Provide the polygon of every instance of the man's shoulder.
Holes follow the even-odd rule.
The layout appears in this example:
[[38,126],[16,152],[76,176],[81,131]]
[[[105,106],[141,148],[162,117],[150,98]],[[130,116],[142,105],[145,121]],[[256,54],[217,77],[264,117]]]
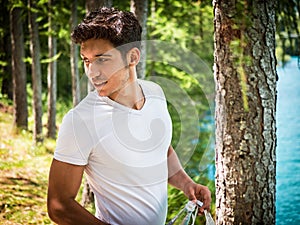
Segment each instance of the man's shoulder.
[[144,94],[149,95],[154,95],[164,97],[164,93],[163,90],[160,85],[152,81],[139,79],[138,81],[140,85],[141,85],[144,92]]
[[76,121],[83,121],[81,120],[88,122],[89,120],[94,118],[94,115],[97,107],[97,111],[101,110],[101,106],[107,104],[100,98],[102,97],[99,98],[96,92],[89,92],[87,96],[82,99],[75,107],[68,111],[68,113],[64,116],[64,120],[68,121],[72,121],[73,124]]
[[81,115],[85,115],[86,114],[88,115],[95,112],[95,108],[97,108],[97,110],[101,110],[102,107],[107,105],[107,103],[104,97],[99,96],[97,92],[95,91],[91,91],[93,92],[88,93],[88,95],[80,101],[78,105],[73,108],[74,113]]

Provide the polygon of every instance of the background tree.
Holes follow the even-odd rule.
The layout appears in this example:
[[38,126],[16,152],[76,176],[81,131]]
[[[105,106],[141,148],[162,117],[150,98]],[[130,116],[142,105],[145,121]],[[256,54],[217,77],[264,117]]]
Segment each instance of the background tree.
[[[78,45],[74,43],[71,40],[70,47],[70,63],[71,67],[72,87],[72,96],[73,106],[75,106],[79,103],[80,99],[80,94],[81,96],[80,90],[80,86],[79,82],[80,80],[78,66],[78,59],[79,55],[78,50]],[[78,2],[79,1],[76,0],[72,1],[71,14],[70,22],[71,26],[71,29],[77,25],[77,20],[78,14],[77,12]]]
[[48,77],[47,81],[48,87],[48,104],[47,102],[48,108],[47,106],[48,110],[47,114],[48,116],[47,129],[47,137],[52,138],[56,138],[56,101],[57,95],[56,97],[57,87],[57,61],[55,57],[56,57],[57,53],[57,48],[56,29],[53,21],[55,6],[55,0],[49,0],[48,3],[48,8],[49,12],[48,17],[49,24],[48,31],[49,32],[48,41],[49,56],[48,71],[47,77]]
[[275,224],[275,168],[276,128],[275,121],[276,99],[276,84],[277,80],[275,50],[275,1],[255,1],[233,0],[226,1],[214,0],[215,24],[215,69],[216,93],[216,194],[217,224]]
[[136,16],[138,20],[142,27],[142,42],[143,40],[141,47],[141,60],[138,65],[137,68],[137,74],[139,78],[145,78],[146,66],[146,42],[145,42],[147,39],[147,28],[148,8],[148,0],[131,0],[130,3],[130,9]]
[[42,142],[42,113],[43,115],[42,106],[42,80],[40,60],[40,48],[39,35],[36,8],[36,0],[28,0],[28,16],[29,22],[30,44],[30,49],[32,60],[31,64],[33,96],[33,106],[34,124],[34,128],[33,133],[35,142]]
[[22,16],[23,9],[17,6],[12,6],[10,13],[10,23],[11,43],[12,51],[11,49],[12,57],[11,61],[12,65],[13,91],[14,111],[14,123],[17,127],[25,129],[29,128],[28,127],[28,119],[27,121],[28,115],[27,102],[26,79],[26,67],[24,61],[25,54],[24,49],[24,44],[23,25],[22,20],[23,14]]
[[92,10],[94,9],[98,9],[98,8],[103,6],[110,7],[112,6],[113,2],[113,0],[86,0],[86,8],[87,12]]
[[[277,28],[278,40],[277,46],[282,47],[278,49],[277,57],[284,65],[287,60],[286,55],[296,55],[300,56],[300,36],[299,31],[300,27],[299,20],[300,4],[300,0],[295,0],[285,1],[281,0],[277,1],[276,14],[276,24]],[[297,44],[293,44],[294,41]]]
[[[3,78],[1,88],[1,93],[3,96],[7,96],[8,99],[13,100],[13,93],[12,72],[12,67],[11,62],[12,56],[11,52],[12,50],[11,43],[10,22],[10,17],[8,16],[2,16],[4,17],[0,17],[0,24],[2,24],[2,27],[0,29],[0,72],[3,76]],[[10,15],[10,13],[9,8],[10,8],[8,0],[3,0],[2,5],[0,9],[0,14],[3,15]]]

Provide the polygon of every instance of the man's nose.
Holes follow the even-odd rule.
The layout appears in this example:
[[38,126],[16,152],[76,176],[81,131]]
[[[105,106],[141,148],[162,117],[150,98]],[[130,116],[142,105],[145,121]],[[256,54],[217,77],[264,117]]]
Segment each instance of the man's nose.
[[101,74],[99,66],[98,67],[96,63],[90,63],[87,65],[85,65],[85,71],[86,75],[90,78],[93,78],[100,75]]

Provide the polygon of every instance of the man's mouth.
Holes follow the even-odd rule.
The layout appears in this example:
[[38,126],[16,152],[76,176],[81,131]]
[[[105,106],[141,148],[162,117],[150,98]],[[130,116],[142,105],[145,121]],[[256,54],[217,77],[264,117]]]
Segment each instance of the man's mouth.
[[93,82],[94,86],[97,88],[99,88],[103,86],[108,82],[106,81],[104,82]]
[[105,80],[103,80],[98,76],[94,78],[92,78],[93,85],[98,88],[101,87],[107,83],[107,81]]

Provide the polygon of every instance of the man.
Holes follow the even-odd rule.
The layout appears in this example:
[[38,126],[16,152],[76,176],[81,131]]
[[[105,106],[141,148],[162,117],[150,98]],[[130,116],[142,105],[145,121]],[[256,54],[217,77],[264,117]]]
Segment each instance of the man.
[[[86,74],[96,89],[92,92],[64,117],[59,133],[53,161],[50,169],[48,193],[48,210],[50,218],[58,224],[80,224],[161,225],[165,223],[167,211],[167,182],[183,191],[190,200],[202,200],[204,204],[200,211],[209,210],[211,199],[210,192],[207,187],[195,183],[183,170],[175,152],[171,145],[172,125],[163,91],[157,84],[137,79],[136,67],[140,59],[140,52],[141,28],[137,20],[132,13],[119,11],[112,8],[103,8],[88,14],[81,24],[76,27],[72,33],[72,40],[81,45],[80,53],[83,60]],[[79,189],[84,171],[95,197],[96,215],[90,213],[74,200]]]

